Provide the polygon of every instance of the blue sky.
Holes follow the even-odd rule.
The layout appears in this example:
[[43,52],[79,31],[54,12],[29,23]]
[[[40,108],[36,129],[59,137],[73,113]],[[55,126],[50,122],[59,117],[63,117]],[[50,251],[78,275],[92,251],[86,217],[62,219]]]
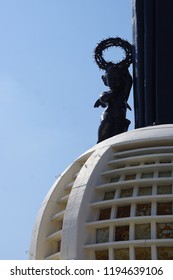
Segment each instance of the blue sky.
[[[93,51],[99,41],[106,38],[119,36],[132,42],[132,13],[131,0],[4,0],[0,0],[0,110],[0,195],[1,199],[0,210],[1,231],[0,235],[0,259],[28,259],[27,251],[29,251],[32,230],[36,216],[43,199],[58,175],[79,156],[96,143],[97,139],[97,130],[100,122],[101,108],[94,109],[93,106],[100,93],[108,89],[104,85],[101,79],[103,72],[99,70],[93,59]],[[120,60],[122,53],[114,49],[104,54],[108,56]],[[130,129],[134,128],[132,111],[128,116],[132,121]],[[128,103],[133,107],[133,96],[132,92]]]

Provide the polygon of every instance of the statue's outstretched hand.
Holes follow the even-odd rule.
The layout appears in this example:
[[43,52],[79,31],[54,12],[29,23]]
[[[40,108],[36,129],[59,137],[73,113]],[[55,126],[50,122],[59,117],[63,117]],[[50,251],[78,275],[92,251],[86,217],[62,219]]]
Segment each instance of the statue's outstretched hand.
[[102,105],[100,101],[100,99],[99,99],[95,102],[94,106],[95,108],[101,106]]

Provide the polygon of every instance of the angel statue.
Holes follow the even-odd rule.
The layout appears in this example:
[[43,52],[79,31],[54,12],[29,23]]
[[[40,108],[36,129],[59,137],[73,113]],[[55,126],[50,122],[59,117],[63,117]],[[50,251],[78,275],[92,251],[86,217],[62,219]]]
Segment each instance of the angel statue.
[[[101,117],[101,122],[98,131],[98,143],[106,139],[119,134],[128,130],[130,122],[126,117],[126,113],[127,109],[131,110],[131,109],[127,102],[130,92],[132,84],[132,78],[129,72],[128,68],[132,61],[132,55],[131,46],[128,42],[117,37],[118,38],[110,38],[105,40],[98,44],[95,50],[95,60],[100,69],[105,70],[105,74],[102,77],[104,84],[109,87],[109,91],[103,92],[97,100],[94,105],[95,108],[101,106],[105,109]],[[117,63],[109,62],[105,61],[102,54],[104,50],[113,46],[118,46],[124,49],[126,54],[126,58],[121,61]]]

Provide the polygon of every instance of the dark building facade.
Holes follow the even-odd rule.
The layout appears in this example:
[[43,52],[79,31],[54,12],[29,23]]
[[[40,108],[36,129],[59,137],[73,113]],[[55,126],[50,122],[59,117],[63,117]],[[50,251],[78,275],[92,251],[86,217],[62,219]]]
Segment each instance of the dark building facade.
[[173,63],[173,58],[172,54],[173,48],[173,15],[172,17],[173,9],[173,0],[133,0],[133,20],[134,54],[134,96],[135,118],[135,127],[138,128],[148,126],[155,124],[168,124],[173,123],[173,76],[172,78],[173,71],[172,67]]

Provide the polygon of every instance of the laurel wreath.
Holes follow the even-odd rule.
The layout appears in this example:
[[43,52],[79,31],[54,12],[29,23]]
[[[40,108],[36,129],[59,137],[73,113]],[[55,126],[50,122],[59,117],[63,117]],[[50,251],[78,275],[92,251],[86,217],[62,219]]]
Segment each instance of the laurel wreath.
[[[132,62],[132,46],[129,42],[118,37],[114,38],[109,38],[102,41],[98,44],[94,51],[94,58],[99,68],[105,70],[109,67],[111,66],[115,66],[119,68],[128,68]],[[106,61],[103,56],[103,52],[107,49],[114,46],[116,47],[120,47],[124,50],[125,54],[125,58],[122,61],[115,63],[111,61]]]

